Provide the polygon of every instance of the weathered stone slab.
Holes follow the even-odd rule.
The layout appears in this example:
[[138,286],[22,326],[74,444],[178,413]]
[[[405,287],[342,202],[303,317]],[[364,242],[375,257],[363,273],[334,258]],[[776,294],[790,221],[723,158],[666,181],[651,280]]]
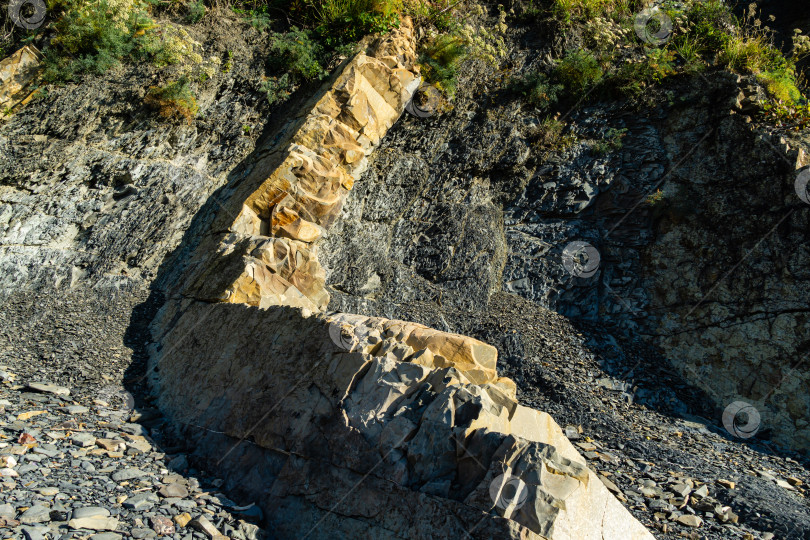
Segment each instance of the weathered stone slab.
[[[236,440],[247,436],[281,463],[261,484],[273,483],[273,492],[260,502],[282,537],[299,537],[316,527],[315,537],[338,534],[367,536],[385,530],[394,537],[450,537],[458,527],[446,521],[459,504],[476,511],[455,513],[452,521],[471,529],[486,516],[480,527],[505,538],[652,538],[595,476],[550,416],[521,406],[499,386],[496,374],[486,382],[474,384],[455,365],[429,366],[418,363],[422,351],[405,344],[411,323],[373,319],[382,330],[378,343],[364,316],[339,315],[328,318],[285,307],[260,308],[196,302],[185,308],[172,327],[155,326],[164,350],[179,351],[163,356],[156,351],[154,381],[161,407],[180,425],[206,426],[207,430],[189,429],[188,436],[202,440],[210,430],[221,431]],[[465,368],[477,349],[490,347],[467,337],[431,330],[430,344],[459,341],[459,365]],[[427,497],[435,505],[433,520],[414,523],[407,510]],[[352,352],[341,337],[350,321],[356,321],[367,342]],[[527,496],[510,505],[503,490],[521,485]],[[390,342],[398,342],[405,354],[374,355]],[[379,494],[381,484],[397,491],[394,499]],[[355,478],[366,478],[349,493],[344,488]],[[205,332],[193,331],[199,320],[205,320]],[[185,358],[193,358],[198,368],[190,371]],[[240,461],[224,461],[226,467],[243,467]],[[160,320],[172,320],[171,311]],[[334,494],[348,494],[343,501]]]
[[26,45],[8,57],[0,61],[0,108],[12,107],[27,97],[27,89],[39,73],[39,66],[42,55],[33,45]]

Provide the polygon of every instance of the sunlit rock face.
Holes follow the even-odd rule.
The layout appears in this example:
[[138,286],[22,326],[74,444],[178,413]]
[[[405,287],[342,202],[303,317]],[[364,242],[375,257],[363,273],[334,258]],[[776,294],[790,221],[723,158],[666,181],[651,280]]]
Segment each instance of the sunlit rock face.
[[247,196],[218,249],[223,255],[239,249],[245,270],[222,294],[221,301],[264,307],[275,305],[294,305],[322,311],[330,300],[324,288],[325,274],[317,259],[316,242],[338,217],[344,200],[367,165],[367,157],[401,114],[420,82],[410,24],[403,24],[400,28],[369,50],[354,57],[302,120],[286,144],[255,165],[253,174],[244,184],[254,190]]
[[469,532],[474,538],[643,539],[652,537],[607,490],[549,415],[517,404],[514,383],[495,374],[496,349],[470,337],[436,331],[414,323],[344,314],[325,317],[278,305],[265,309],[241,305],[194,302],[184,307],[170,303],[164,316],[177,323],[157,328],[162,349],[155,355],[153,383],[159,394],[159,404],[199,447],[198,454],[220,456],[232,488],[250,495],[262,504],[277,535],[284,538],[382,535],[393,538],[448,538]]
[[[162,409],[198,443],[201,455],[216,454],[220,444],[235,443],[221,458],[233,487],[261,500],[279,537],[453,537],[467,532],[477,537],[580,539],[585,538],[652,538],[648,531],[612,496],[548,415],[517,404],[515,382],[497,375],[497,349],[476,339],[404,321],[350,314],[321,315],[328,302],[324,271],[317,259],[318,241],[335,222],[354,182],[367,167],[367,158],[401,114],[419,84],[410,21],[350,61],[290,133],[288,143],[256,163],[250,176],[232,191],[208,238],[191,257],[181,300],[169,300],[153,324],[152,382]],[[268,464],[259,473],[249,473],[256,458]],[[238,444],[249,436],[256,446]]]

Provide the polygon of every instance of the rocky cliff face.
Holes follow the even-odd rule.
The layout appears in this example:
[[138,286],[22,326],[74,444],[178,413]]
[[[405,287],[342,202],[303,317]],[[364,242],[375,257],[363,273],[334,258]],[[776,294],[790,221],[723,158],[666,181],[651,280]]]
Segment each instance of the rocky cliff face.
[[[226,453],[228,477],[241,478],[249,460],[264,459],[274,463],[257,479],[235,481],[243,493],[259,501],[268,512],[273,529],[280,537],[452,537],[464,532],[475,537],[580,538],[648,538],[652,536],[610,494],[550,417],[517,404],[515,383],[497,375],[497,349],[482,342],[411,323],[344,314],[325,319],[313,316],[329,304],[316,251],[317,241],[336,220],[342,204],[367,165],[366,159],[404,110],[419,84],[411,22],[406,19],[400,28],[349,61],[301,119],[289,123],[287,139],[251,166],[251,173],[233,189],[209,236],[190,257],[181,296],[191,300],[169,301],[154,322],[153,382],[160,406],[194,439],[205,439],[205,429],[237,439],[251,437],[257,447],[246,454],[238,439]],[[414,521],[406,510],[418,505],[432,509]],[[203,324],[206,339],[184,340]],[[203,300],[252,306],[246,312]],[[187,358],[194,357],[201,367],[189,376]],[[272,332],[272,340],[256,339],[260,327]],[[233,220],[223,236],[223,219]],[[281,310],[274,306],[297,307],[301,311]],[[321,496],[325,488],[337,501]],[[285,360],[266,364],[264,357]]]
[[[153,388],[168,419],[153,435],[175,428],[210,471],[226,471],[228,492],[263,503],[271,527],[280,538],[329,533],[399,537],[451,535],[537,537],[646,537],[641,523],[667,538],[699,526],[709,539],[772,531],[788,538],[805,538],[810,518],[802,497],[806,469],[767,448],[732,441],[720,426],[719,409],[739,397],[755,402],[772,439],[801,449],[807,442],[806,307],[807,208],[795,197],[795,168],[804,164],[802,138],[780,140],[753,126],[747,116],[756,84],[718,73],[672,84],[673,98],[650,110],[629,112],[609,103],[570,113],[566,146],[551,150],[537,144],[540,117],[498,90],[500,73],[477,59],[464,66],[453,108],[427,117],[399,116],[416,83],[412,46],[391,40],[344,64],[323,92],[266,117],[252,86],[264,58],[245,24],[231,74],[211,78],[200,99],[201,117],[188,126],[160,123],[141,107],[149,66],[135,66],[109,80],[94,79],[57,89],[19,110],[0,128],[0,196],[3,361],[33,364],[55,381],[103,381],[101,365],[133,361],[126,384],[139,391],[147,345],[151,342]],[[573,240],[591,243],[601,256],[598,273],[578,278],[563,264],[564,250]],[[509,63],[519,72],[537,60],[520,30],[511,30]],[[618,148],[599,149],[611,128],[628,129]],[[513,505],[515,487],[527,497]]]
[[[572,114],[571,146],[541,160],[531,151],[533,130],[540,121],[515,105],[472,95],[459,97],[455,112],[439,120],[410,119],[394,131],[379,153],[336,233],[325,240],[327,277],[339,308],[406,318],[411,303],[428,302],[439,312],[444,305],[484,311],[491,293],[502,289],[572,318],[602,324],[618,336],[644,336],[659,348],[683,377],[707,392],[719,410],[740,398],[754,403],[776,442],[801,449],[807,444],[807,371],[801,360],[807,353],[806,273],[808,208],[795,191],[796,176],[805,163],[806,141],[775,137],[751,127],[744,104],[756,89],[750,82],[720,74],[697,85],[678,84],[679,100],[654,110],[632,113],[600,107]],[[577,240],[595,247],[600,258],[592,276],[573,275],[564,265],[565,249]],[[620,148],[604,154],[593,149],[611,129],[626,129]],[[425,314],[419,321],[442,325],[439,316]]]

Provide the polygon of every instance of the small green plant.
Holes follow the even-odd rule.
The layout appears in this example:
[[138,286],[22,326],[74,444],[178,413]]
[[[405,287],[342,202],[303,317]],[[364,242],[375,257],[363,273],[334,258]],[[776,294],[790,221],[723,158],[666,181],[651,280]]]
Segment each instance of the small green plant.
[[227,50],[226,53],[226,59],[222,67],[222,72],[227,73],[228,71],[229,73],[232,68],[232,64],[233,54],[231,50]]
[[659,189],[653,193],[647,196],[645,200],[645,203],[650,206],[656,206],[660,204],[664,199],[664,193]]
[[623,145],[622,140],[628,130],[624,128],[619,129],[611,128],[607,130],[603,139],[592,144],[591,149],[594,154],[599,155],[606,155],[621,149]]
[[312,39],[308,32],[294,27],[287,33],[270,33],[270,45],[271,55],[269,59],[270,68],[280,72],[285,72],[290,74],[291,81],[296,83],[320,79],[328,75],[320,63],[323,52],[321,45]]
[[566,24],[570,24],[575,21],[580,20],[591,19],[601,15],[618,16],[632,12],[634,2],[630,0],[554,0],[551,10],[553,15],[559,20]]
[[554,69],[554,77],[570,92],[576,94],[587,91],[601,81],[604,75],[604,71],[599,62],[592,52],[584,49],[575,49],[567,52],[563,58],[559,61]]
[[433,26],[441,33],[451,33],[458,28],[458,22],[455,9],[460,6],[457,0],[403,0],[403,7],[402,12],[412,18],[416,26],[426,27]]
[[45,59],[44,80],[48,82],[58,82],[76,79],[77,75],[83,73],[94,73],[99,74],[118,64],[125,57],[131,54],[139,46],[135,34],[153,24],[139,4],[135,2],[130,9],[122,11],[114,7],[106,0],[91,2],[80,0],[58,0],[52,4],[55,10],[61,10],[61,15],[52,26],[56,34],[49,47],[44,53]]
[[357,41],[368,34],[378,33],[383,34],[399,25],[399,11],[402,6],[400,0],[305,0],[303,3],[306,15],[315,22],[315,31],[327,47],[332,48]]
[[757,79],[765,88],[769,96],[779,102],[790,104],[795,104],[804,98],[797,85],[795,70],[791,67],[764,72],[757,74]]
[[190,123],[193,118],[199,111],[196,99],[188,78],[184,76],[177,80],[169,83],[161,87],[154,86],[149,88],[145,99],[145,103],[157,111],[163,117],[169,119],[185,119]]
[[610,87],[616,90],[619,94],[632,99],[639,99],[646,89],[653,85],[660,83],[668,76],[676,73],[676,52],[661,48],[663,49],[647,49],[641,61],[624,63],[620,68],[611,74],[608,82]]
[[454,95],[456,87],[456,81],[460,65],[467,56],[467,50],[462,39],[452,34],[445,34],[437,37],[424,48],[420,57],[420,62],[425,80],[433,84],[440,90],[444,92],[450,97]]
[[698,38],[688,35],[677,36],[672,42],[674,51],[683,63],[684,71],[692,73],[702,72],[706,67],[701,54],[703,47]]
[[268,31],[273,26],[273,20],[269,13],[269,5],[260,5],[252,3],[248,4],[245,8],[239,6],[245,6],[245,3],[236,3],[230,7],[236,13],[246,18],[251,25],[260,32]]
[[557,102],[561,93],[564,89],[564,86],[559,84],[553,84],[545,74],[537,71],[529,73],[522,77],[512,79],[509,85],[509,89],[524,96],[527,102],[542,111],[546,111]]
[[670,50],[653,48],[646,51],[646,61],[641,64],[642,68],[640,76],[652,83],[658,83],[662,82],[664,78],[675,73],[675,65],[674,65],[676,53]]
[[[701,2],[694,2],[685,13],[686,19],[685,23],[686,31],[681,35],[688,35],[693,42],[696,49],[702,54],[713,54],[722,48],[728,36],[727,28],[732,24],[733,19],[728,8],[722,0],[706,0]],[[684,38],[676,35],[675,42]]]
[[202,20],[206,13],[206,9],[204,3],[200,0],[192,1],[187,4],[186,8],[187,12],[186,15],[186,19],[190,24],[195,24]]
[[782,128],[798,131],[810,128],[810,102],[806,99],[793,103],[786,103],[779,101],[763,104],[763,115],[773,123]]
[[577,138],[575,134],[571,133],[565,133],[566,124],[561,120],[551,117],[544,119],[541,123],[534,131],[533,135],[535,147],[547,152],[560,151],[570,147],[577,142]]
[[155,67],[164,67],[168,65],[189,64],[199,64],[203,62],[203,58],[199,53],[201,46],[188,33],[183,27],[169,23],[159,26],[153,25],[139,33],[138,42],[138,57],[149,59]]
[[294,90],[294,86],[290,79],[290,75],[287,72],[280,77],[272,77],[264,81],[260,86],[260,91],[265,93],[268,103],[271,105],[281,102],[286,101]]
[[246,124],[247,125],[243,125],[242,128],[243,133],[245,136],[249,136],[251,132],[251,126]]

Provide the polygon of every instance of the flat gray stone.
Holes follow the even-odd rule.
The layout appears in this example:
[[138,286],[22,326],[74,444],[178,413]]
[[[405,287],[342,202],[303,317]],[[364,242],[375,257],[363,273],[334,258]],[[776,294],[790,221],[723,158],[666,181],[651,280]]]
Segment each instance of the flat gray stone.
[[136,510],[142,510],[150,508],[160,501],[159,500],[156,494],[152,492],[141,492],[127,499],[122,505],[126,508]]
[[95,436],[88,433],[75,433],[71,438],[71,442],[76,446],[83,447],[89,447],[95,444],[96,440]]
[[56,450],[35,446],[32,451],[35,454],[43,455],[47,457],[56,457],[60,453]]
[[16,509],[10,504],[6,503],[4,504],[0,504],[0,517],[2,517],[10,519],[14,519],[16,515]]
[[68,526],[73,529],[85,529],[98,531],[101,530],[116,530],[119,524],[118,519],[110,517],[85,517],[81,518],[74,518],[68,521]]
[[26,540],[46,540],[45,534],[49,530],[45,527],[39,527],[23,526],[21,528]]
[[173,497],[182,498],[188,497],[189,493],[186,487],[178,483],[173,483],[163,486],[159,491],[159,493],[162,497],[167,498]]
[[65,387],[47,383],[31,383],[27,385],[27,389],[32,390],[36,392],[45,393],[62,396],[66,396],[70,395],[70,390]]
[[91,536],[90,537],[91,540],[122,540],[122,535],[115,533],[107,532],[102,533],[98,533]]
[[111,477],[113,481],[119,482],[133,479],[142,477],[148,474],[136,468],[127,468],[113,473]]
[[105,518],[110,516],[110,511],[103,507],[95,506],[86,507],[78,508],[74,509],[73,513],[72,518],[76,519],[85,518]]
[[19,475],[23,475],[29,472],[33,471],[37,469],[37,465],[33,463],[26,463],[26,464],[19,466],[16,470],[16,471]]
[[174,503],[174,506],[179,509],[185,511],[191,511],[197,507],[197,503],[192,500],[182,499]]
[[70,414],[83,414],[89,412],[89,408],[79,405],[72,405],[68,406],[62,407],[63,410]]
[[143,436],[148,435],[144,427],[138,424],[127,423],[122,424],[120,429],[125,433],[133,435],[138,435]]
[[41,505],[34,505],[27,510],[20,516],[19,521],[23,524],[31,524],[42,523],[50,521],[50,510],[47,506]]

